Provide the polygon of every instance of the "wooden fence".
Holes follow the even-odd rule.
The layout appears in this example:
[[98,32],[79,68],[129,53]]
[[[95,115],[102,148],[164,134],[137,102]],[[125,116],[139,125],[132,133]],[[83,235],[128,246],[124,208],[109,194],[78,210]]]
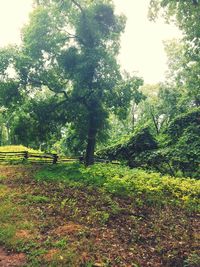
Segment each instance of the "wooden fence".
[[13,162],[20,162],[18,161],[24,162],[29,161],[27,162],[34,163],[40,163],[38,164],[45,163],[43,164],[48,163],[53,164],[65,162],[72,162],[77,161],[80,159],[74,157],[74,158],[58,156],[57,154],[47,153],[34,153],[26,151],[20,151],[18,152],[0,152],[0,162],[8,162],[6,163]]
[[[0,152],[0,163],[3,162],[1,163],[25,162],[36,163],[41,164],[45,164],[47,163],[52,164],[70,162],[84,162],[84,158],[82,157],[70,157],[58,156],[57,154],[49,153],[36,153],[25,151],[20,151],[18,152]],[[119,164],[119,162],[117,161],[111,161],[103,159],[97,158],[95,158],[95,162],[101,162],[106,163]]]

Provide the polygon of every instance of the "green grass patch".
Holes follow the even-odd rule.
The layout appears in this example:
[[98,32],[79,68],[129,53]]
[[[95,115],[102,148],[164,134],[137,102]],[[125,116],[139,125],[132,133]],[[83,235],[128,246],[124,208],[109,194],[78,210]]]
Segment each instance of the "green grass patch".
[[11,145],[9,146],[0,146],[0,152],[17,152],[26,151],[34,153],[42,152],[41,151],[26,147],[22,145]]
[[51,200],[47,197],[42,195],[34,195],[28,194],[24,196],[24,201],[26,204],[35,203],[47,203]]
[[46,166],[35,174],[35,178],[39,181],[58,182],[62,182],[66,183],[70,186],[91,186],[100,188],[111,194],[122,197],[134,197],[138,205],[148,204],[149,205],[164,205],[162,204],[180,205],[193,211],[200,209],[200,203],[199,199],[200,193],[200,181],[188,178],[176,178],[168,176],[162,176],[157,173],[147,172],[137,169],[130,169],[126,167],[110,164],[97,164],[86,168],[84,165],[76,163],[69,163],[64,165],[50,166]]
[[16,233],[17,231],[30,229],[30,225],[28,225],[26,219],[24,215],[24,211],[23,207],[16,203],[16,197],[18,196],[18,192],[15,192],[15,190],[12,190],[5,185],[0,185],[0,244],[1,244],[13,249],[16,249],[16,247],[19,242],[24,243],[18,238],[16,238]]

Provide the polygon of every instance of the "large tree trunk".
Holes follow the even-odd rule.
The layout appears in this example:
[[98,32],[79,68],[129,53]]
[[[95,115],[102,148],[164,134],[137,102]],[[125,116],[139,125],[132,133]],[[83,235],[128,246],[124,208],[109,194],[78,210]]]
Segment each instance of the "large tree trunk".
[[91,115],[90,118],[89,122],[88,135],[87,145],[86,152],[85,162],[86,166],[88,166],[94,164],[94,155],[96,140],[96,134],[97,132],[96,125],[94,117],[94,115]]

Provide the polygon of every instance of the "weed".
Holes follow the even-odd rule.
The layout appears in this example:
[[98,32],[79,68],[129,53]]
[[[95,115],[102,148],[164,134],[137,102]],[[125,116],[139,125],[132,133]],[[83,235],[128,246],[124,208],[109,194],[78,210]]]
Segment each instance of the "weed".
[[200,210],[200,204],[199,196],[200,192],[200,181],[188,178],[176,178],[168,176],[162,176],[157,173],[148,173],[142,170],[132,169],[122,166],[118,166],[110,164],[96,164],[87,168],[80,164],[76,163],[69,163],[66,165],[61,165],[57,166],[45,167],[43,169],[39,170],[35,177],[38,181],[64,182],[69,186],[91,186],[95,188],[100,188],[113,195],[124,197],[134,197],[136,204],[142,206],[145,204],[151,206],[163,207],[165,205],[181,206],[193,211]]
[[32,195],[28,194],[26,195],[25,196],[26,200],[30,203],[48,203],[50,200],[48,197],[40,195]]
[[88,222],[93,224],[94,223],[96,224],[97,223],[101,225],[103,225],[107,223],[109,219],[110,216],[108,212],[102,211],[98,211],[98,210],[94,208],[92,209],[91,209],[87,217]]
[[200,255],[199,255],[195,253],[191,253],[188,257],[184,262],[184,267],[196,267],[200,266]]
[[68,243],[67,239],[65,238],[63,239],[61,239],[57,241],[54,245],[54,247],[62,249],[65,249],[67,247]]

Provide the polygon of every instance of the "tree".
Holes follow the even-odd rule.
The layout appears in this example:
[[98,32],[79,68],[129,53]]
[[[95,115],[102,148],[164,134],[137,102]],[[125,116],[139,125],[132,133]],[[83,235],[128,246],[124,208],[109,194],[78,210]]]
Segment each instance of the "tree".
[[120,35],[123,31],[125,26],[125,16],[115,16],[113,2],[109,0],[91,1],[65,0],[59,1],[51,0],[39,0],[35,2],[35,8],[30,17],[30,23],[24,28],[22,36],[22,45],[18,51],[11,65],[15,69],[16,77],[21,87],[30,92],[36,87],[40,88],[46,87],[54,93],[56,98],[59,98],[60,104],[65,110],[65,123],[68,122],[73,130],[84,142],[86,146],[86,154],[85,161],[87,166],[94,162],[94,152],[96,141],[100,136],[107,126],[107,122],[108,114],[117,108],[129,106],[130,99],[126,96],[137,89],[140,85],[136,79],[137,86],[133,87],[131,78],[123,82],[123,77],[116,59],[120,46]]
[[194,61],[188,57],[187,52],[188,52],[187,47],[184,42],[179,42],[181,41],[176,39],[165,42],[165,49],[168,59],[168,65],[167,82],[180,96],[179,105],[184,112],[184,107],[199,106],[200,95],[199,78],[199,71],[200,66],[199,61]]
[[[191,98],[196,106],[200,106],[200,82],[199,78],[200,66],[200,23],[199,17],[200,11],[200,2],[197,0],[190,0],[186,1],[178,0],[151,0],[150,5],[149,13],[149,17],[154,20],[160,13],[164,16],[168,23],[169,22],[174,21],[183,33],[183,37],[182,44],[174,45],[176,43],[171,43],[176,50],[176,52],[178,48],[178,54],[173,53],[173,58],[179,59],[181,55],[181,61],[179,61],[179,65],[182,61],[182,63],[180,70],[176,69],[181,76],[179,75],[179,82],[184,82],[183,87],[187,88],[188,94]],[[168,44],[168,52],[170,48]]]
[[33,98],[27,98],[24,102],[20,109],[15,112],[12,117],[12,121],[10,125],[10,135],[11,143],[16,144],[21,144],[35,148],[41,147],[46,150],[52,146],[55,141],[61,137],[61,128],[64,122],[62,115],[62,111],[57,107],[57,103],[54,97],[50,96],[46,97],[39,97],[38,95]]
[[159,14],[162,14],[165,18],[167,22],[173,21],[174,23],[174,18],[177,20],[175,21],[178,26],[183,32],[185,34],[185,38],[196,43],[198,46],[200,41],[196,39],[198,35],[199,36],[200,33],[199,28],[200,24],[199,17],[200,5],[199,0],[151,0],[150,3],[149,13],[149,17],[153,20],[157,18]]

